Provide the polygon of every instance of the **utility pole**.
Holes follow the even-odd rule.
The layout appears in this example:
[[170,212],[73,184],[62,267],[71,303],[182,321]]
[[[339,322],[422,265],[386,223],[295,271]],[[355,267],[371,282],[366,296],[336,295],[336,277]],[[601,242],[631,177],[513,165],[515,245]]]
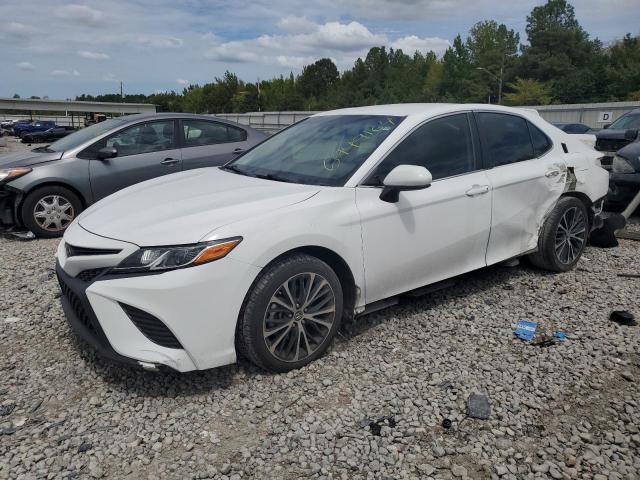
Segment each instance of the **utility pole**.
[[123,92],[123,83],[124,82],[120,81],[120,91],[121,99],[124,99]]
[[475,69],[484,71],[496,80],[498,84],[498,104],[501,105],[502,103],[503,78],[505,61],[506,55],[506,51],[502,57],[500,66],[499,75],[493,73],[487,69],[482,67],[478,67]]

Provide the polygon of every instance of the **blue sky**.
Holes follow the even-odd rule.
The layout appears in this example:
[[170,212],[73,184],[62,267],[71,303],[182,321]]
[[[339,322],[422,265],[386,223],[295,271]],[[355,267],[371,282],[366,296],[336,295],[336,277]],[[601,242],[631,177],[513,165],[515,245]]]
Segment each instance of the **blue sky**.
[[[394,0],[255,0],[251,2],[224,0],[112,0],[77,2],[31,0],[0,3],[0,97],[38,95],[53,98],[71,98],[82,93],[98,94],[118,91],[121,79],[126,93],[149,93],[168,90],[180,91],[190,83],[205,83],[229,69],[248,82],[291,72],[299,73],[301,66],[323,57],[332,58],[341,70],[348,68],[373,45],[384,45],[401,48],[406,52],[433,50],[441,55],[458,32],[465,36],[470,26],[480,20],[493,19],[519,31],[523,41],[527,14],[543,1],[521,0]],[[573,0],[579,21],[588,32],[606,42],[621,38],[625,33],[640,34],[640,0]]]

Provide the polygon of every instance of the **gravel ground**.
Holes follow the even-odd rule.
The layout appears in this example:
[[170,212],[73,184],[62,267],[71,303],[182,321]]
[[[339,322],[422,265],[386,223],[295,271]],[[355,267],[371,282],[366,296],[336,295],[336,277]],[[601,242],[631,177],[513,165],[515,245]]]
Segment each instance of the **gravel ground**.
[[[59,292],[53,271],[56,240],[22,241],[0,237],[0,478],[285,478],[365,479],[374,478],[551,478],[637,479],[640,471],[640,327],[619,326],[607,320],[611,309],[629,309],[640,317],[639,298],[640,279],[617,277],[620,272],[640,273],[640,242],[622,240],[619,248],[607,250],[588,248],[576,271],[553,276],[524,266],[490,268],[461,277],[457,285],[362,318],[344,330],[326,356],[308,367],[282,375],[265,374],[247,363],[187,374],[145,372],[117,366],[84,351],[69,332],[58,299]],[[545,348],[515,340],[512,330],[521,317],[567,333],[566,341]],[[466,399],[475,391],[488,397],[492,413],[486,421],[466,416]]]
[[5,146],[0,146],[0,155],[11,153],[19,151],[27,150],[35,148],[42,144],[24,144],[16,137],[6,135],[1,138],[6,139],[7,145]]

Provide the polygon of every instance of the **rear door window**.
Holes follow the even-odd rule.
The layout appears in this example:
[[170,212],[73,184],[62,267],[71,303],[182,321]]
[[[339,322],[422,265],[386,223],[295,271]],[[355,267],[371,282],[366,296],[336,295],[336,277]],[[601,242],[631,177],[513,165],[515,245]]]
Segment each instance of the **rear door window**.
[[483,145],[491,166],[495,167],[514,163],[535,158],[534,151],[527,122],[524,118],[514,115],[498,113],[481,112],[476,114],[477,122]]
[[243,129],[227,125],[222,123],[203,120],[196,120],[184,119],[182,123],[185,147],[191,147],[224,143],[245,141],[246,137],[246,133]]
[[535,157],[539,157],[551,149],[552,145],[551,141],[541,130],[531,123],[527,121],[530,132]]

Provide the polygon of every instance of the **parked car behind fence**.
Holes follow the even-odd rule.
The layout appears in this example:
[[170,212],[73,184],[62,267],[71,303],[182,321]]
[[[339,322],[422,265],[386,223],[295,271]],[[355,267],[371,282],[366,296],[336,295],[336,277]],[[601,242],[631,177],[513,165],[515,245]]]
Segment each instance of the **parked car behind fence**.
[[221,165],[263,140],[265,135],[246,126],[208,116],[187,114],[156,113],[125,116],[107,120],[77,131],[47,146],[0,157],[0,224],[24,226],[40,237],[59,237],[77,215],[89,205],[123,188],[145,180],[184,170]]
[[635,109],[619,118],[608,127],[596,133],[596,149],[604,153],[602,161],[603,167],[611,171],[609,192],[607,196],[607,208],[617,210],[624,209],[640,190],[640,109]]
[[22,136],[22,143],[50,143],[71,134],[77,130],[77,128],[69,126],[57,126],[44,131],[28,133]]

